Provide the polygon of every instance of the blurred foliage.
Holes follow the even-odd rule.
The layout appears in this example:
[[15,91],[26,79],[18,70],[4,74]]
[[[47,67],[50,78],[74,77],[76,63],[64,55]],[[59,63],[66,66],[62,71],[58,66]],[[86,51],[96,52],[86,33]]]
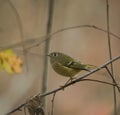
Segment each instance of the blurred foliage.
[[0,54],[0,69],[4,70],[9,73],[11,74],[16,73],[21,73],[22,71],[22,61],[20,57],[15,54],[12,50],[8,49],[8,50],[1,51]]

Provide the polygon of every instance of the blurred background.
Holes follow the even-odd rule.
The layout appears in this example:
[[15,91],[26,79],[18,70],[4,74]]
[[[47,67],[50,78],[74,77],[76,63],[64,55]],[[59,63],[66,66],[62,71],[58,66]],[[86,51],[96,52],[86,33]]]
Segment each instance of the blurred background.
[[[49,15],[49,0],[0,0],[0,47],[6,46],[17,43],[23,41],[31,39],[39,38],[38,42],[44,40],[44,38],[40,36],[45,36],[47,32],[47,23]],[[41,92],[43,76],[45,55],[45,42],[42,42],[39,46],[33,47],[26,53],[23,52],[23,47],[13,47],[14,51],[23,59],[23,72],[20,74],[10,75],[4,71],[0,71],[0,115],[3,115],[25,101],[32,96]],[[79,82],[74,85],[69,87],[63,91],[57,92],[55,99],[54,111],[54,115],[113,115],[114,108],[113,91],[112,86],[107,85],[94,82],[85,81],[87,82]],[[77,28],[64,31],[57,34],[52,37],[50,41],[49,52],[57,51],[65,53],[84,63],[91,64],[99,66],[109,60],[109,55],[107,34],[106,33],[93,28],[83,27],[85,28]],[[94,25],[98,27],[102,28],[106,30],[106,0],[54,0],[52,22],[51,33],[63,28],[81,25]],[[120,0],[109,0],[110,16],[110,31],[120,36],[120,27],[119,23],[120,19]],[[64,84],[68,79],[57,74],[53,71],[49,62],[48,63],[48,68],[47,91],[50,91]],[[103,80],[108,82],[112,81],[105,69],[104,69],[89,76],[89,78],[94,79]],[[120,39],[111,36],[111,40],[112,56],[118,56],[120,51]],[[119,60],[114,63],[114,74],[118,83],[120,82],[120,70],[119,72],[120,64]],[[49,114],[51,110],[51,103],[52,95],[46,97],[47,101],[47,114]],[[18,111],[11,115],[24,115],[24,112]],[[87,73],[83,71],[84,72],[79,73],[79,76]],[[120,99],[117,98],[117,105],[119,105]],[[120,96],[117,90],[117,97]],[[26,45],[32,45],[32,43]]]

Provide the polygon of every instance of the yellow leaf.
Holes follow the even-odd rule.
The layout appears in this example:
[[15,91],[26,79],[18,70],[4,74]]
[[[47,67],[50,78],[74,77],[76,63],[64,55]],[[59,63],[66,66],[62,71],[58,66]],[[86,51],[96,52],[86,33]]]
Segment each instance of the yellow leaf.
[[8,62],[4,60],[2,65],[3,69],[9,73],[14,73]]
[[22,71],[22,62],[21,58],[16,55],[12,50],[8,49],[9,50],[5,50],[1,52],[0,53],[0,69],[2,69],[9,73],[21,73]]

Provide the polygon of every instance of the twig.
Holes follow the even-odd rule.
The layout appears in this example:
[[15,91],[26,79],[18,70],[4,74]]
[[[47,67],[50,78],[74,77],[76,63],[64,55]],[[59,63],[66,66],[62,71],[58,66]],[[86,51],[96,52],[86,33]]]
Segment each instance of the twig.
[[[84,28],[84,27],[87,28],[91,28],[96,29],[103,32],[107,33],[107,30],[105,30],[101,28],[94,25],[79,25],[77,26],[67,27],[59,30],[55,32],[50,34],[47,36],[38,37],[29,39],[24,41],[9,45],[0,47],[0,51],[11,48],[14,48],[22,46],[25,46],[32,45],[28,47],[24,50],[32,49],[30,48],[36,47],[43,43],[47,40],[50,39],[54,39],[49,37],[52,37],[57,34],[67,30],[73,29]],[[115,34],[111,32],[109,32],[111,36],[115,37],[116,38],[120,39],[120,37]],[[42,39],[44,40],[41,40]]]
[[[109,57],[111,59],[112,59],[112,55],[111,42],[110,33],[110,29],[109,16],[109,0],[106,0],[106,15],[107,27],[107,31],[108,43]],[[113,87],[114,101],[114,114],[117,115],[117,100],[116,97],[117,99],[116,94],[116,90],[114,85]],[[111,72],[113,76],[110,77],[114,77],[114,74],[113,63],[110,64],[111,70]],[[115,83],[117,82],[113,79],[112,78],[114,84]],[[110,72],[108,68],[106,68],[108,72],[109,72]],[[109,73],[109,74],[110,74],[111,73]],[[119,91],[119,88],[118,89]]]
[[[16,8],[12,2],[10,1],[12,0],[7,0],[7,1],[12,9],[13,13],[14,12],[18,26],[19,31],[20,33],[20,37],[21,41],[24,41],[24,35],[22,22],[19,14]],[[27,72],[28,70],[28,66],[27,53],[25,49],[26,49],[24,44],[23,46],[22,44],[24,58],[25,59],[26,67]]]
[[[92,71],[85,74],[81,76],[79,77],[81,78],[76,79],[69,83],[64,86],[64,88],[68,88],[67,87],[72,85],[78,82],[79,82],[85,78],[86,78],[90,75],[104,68],[106,68],[104,67],[110,64],[110,63],[115,61],[119,59],[120,57],[120,56],[116,56],[118,57],[115,57],[112,59],[103,64],[97,68],[93,70]],[[42,94],[37,94],[42,97],[43,97],[54,93],[59,91],[63,90],[63,87],[60,87],[56,89]],[[4,115],[11,115],[9,114],[13,113],[23,107],[26,103],[24,103],[20,105],[15,108],[6,114]]]
[[[52,37],[57,34],[62,32],[65,31],[73,29],[84,28],[91,28],[96,29],[103,32],[107,33],[108,31],[94,25],[77,25],[79,26],[74,26],[63,28],[59,30],[55,31],[57,32],[52,33],[47,36],[44,37],[45,39],[39,42],[37,42],[37,44],[29,47],[26,49],[31,49],[31,48],[39,46],[41,44],[47,40],[52,39],[54,39]],[[120,37],[115,34],[111,32],[109,32],[110,35],[118,39],[120,39]]]
[[53,95],[53,97],[51,101],[52,103],[51,115],[54,115],[54,102],[56,94],[56,92],[54,92]]
[[[113,84],[117,84],[116,80],[115,79],[115,78],[110,71],[106,65],[105,67],[107,71],[111,77],[113,82]],[[117,85],[116,87],[117,87],[119,92],[120,94],[120,89]]]
[[5,114],[5,115],[9,115],[19,110],[21,109],[19,108],[23,108],[21,107],[25,106],[26,103],[24,103],[20,105],[11,111]]
[[26,111],[26,107],[24,105],[24,115],[27,115]]
[[80,81],[90,81],[94,82],[92,81],[99,83],[101,83],[109,85],[115,86],[119,87],[120,88],[119,86],[117,86],[119,84],[115,84],[103,81],[94,79],[84,79]]

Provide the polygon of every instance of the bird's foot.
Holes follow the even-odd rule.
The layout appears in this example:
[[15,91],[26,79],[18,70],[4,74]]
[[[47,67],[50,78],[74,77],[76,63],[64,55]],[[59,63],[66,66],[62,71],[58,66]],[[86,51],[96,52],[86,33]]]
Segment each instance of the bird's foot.
[[64,92],[65,86],[66,88],[66,85],[73,81],[73,80],[77,78],[74,78],[70,77],[70,79],[62,86],[60,86]]

